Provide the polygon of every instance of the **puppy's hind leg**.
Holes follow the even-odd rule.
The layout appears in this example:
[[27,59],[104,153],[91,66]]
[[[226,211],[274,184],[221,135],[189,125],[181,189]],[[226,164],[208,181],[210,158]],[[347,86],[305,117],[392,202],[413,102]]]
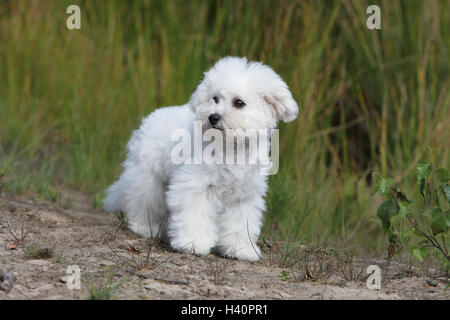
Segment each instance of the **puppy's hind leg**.
[[123,211],[124,192],[123,187],[123,179],[120,179],[117,181],[108,188],[106,193],[106,197],[103,202],[103,209],[107,212],[113,213],[117,213]]
[[134,168],[128,168],[116,183],[108,189],[108,197],[106,198],[104,207],[106,211],[115,212],[122,211],[126,216],[130,229],[137,234],[149,238],[159,238],[164,236],[166,231],[167,217],[167,207],[165,201],[166,184],[158,177],[152,174],[139,172]]

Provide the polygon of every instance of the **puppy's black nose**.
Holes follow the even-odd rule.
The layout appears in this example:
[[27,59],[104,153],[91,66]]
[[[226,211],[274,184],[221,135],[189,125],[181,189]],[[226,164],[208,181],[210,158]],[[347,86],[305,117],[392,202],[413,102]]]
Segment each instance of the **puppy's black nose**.
[[214,113],[214,114],[209,115],[208,120],[209,118],[209,121],[213,126],[217,124],[217,123],[220,119],[221,117],[218,113]]

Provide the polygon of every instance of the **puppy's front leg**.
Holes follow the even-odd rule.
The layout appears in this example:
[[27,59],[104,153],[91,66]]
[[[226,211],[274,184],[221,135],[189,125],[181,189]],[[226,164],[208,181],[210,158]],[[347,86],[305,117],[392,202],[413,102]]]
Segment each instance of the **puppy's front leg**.
[[226,209],[224,213],[219,217],[220,221],[220,231],[218,243],[218,248],[221,253],[226,256],[236,258],[240,260],[257,261],[262,256],[259,248],[257,242],[262,224],[262,211],[264,207],[262,199],[255,198],[251,201],[247,201],[236,203]]
[[168,231],[171,247],[178,251],[203,255],[207,255],[216,244],[218,232],[216,224],[216,211],[208,198],[207,190],[203,191],[193,190],[184,186],[179,186],[175,184],[171,187],[167,193],[167,201],[170,212]]

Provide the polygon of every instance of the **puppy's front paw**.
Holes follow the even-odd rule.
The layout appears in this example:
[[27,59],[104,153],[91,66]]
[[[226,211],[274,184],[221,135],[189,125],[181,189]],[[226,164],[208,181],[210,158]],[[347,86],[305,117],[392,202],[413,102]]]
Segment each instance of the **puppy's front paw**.
[[259,260],[261,256],[261,252],[259,248],[255,244],[254,248],[253,246],[249,246],[242,248],[238,250],[233,254],[231,256],[239,260],[250,261],[257,261]]
[[200,255],[205,255],[209,254],[211,249],[214,245],[210,243],[210,241],[203,240],[203,241],[197,239],[195,240],[185,240],[173,239],[171,242],[171,246],[174,250],[185,253]]

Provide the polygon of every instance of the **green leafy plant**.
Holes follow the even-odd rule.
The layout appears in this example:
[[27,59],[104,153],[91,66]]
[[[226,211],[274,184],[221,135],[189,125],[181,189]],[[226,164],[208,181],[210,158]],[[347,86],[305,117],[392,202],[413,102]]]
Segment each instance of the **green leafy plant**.
[[450,212],[449,208],[450,200],[450,172],[443,168],[435,169],[431,163],[421,162],[416,165],[417,187],[422,199],[421,203],[413,203],[400,188],[394,185],[394,179],[390,178],[380,179],[376,190],[388,198],[381,204],[377,211],[378,222],[386,233],[388,244],[388,259],[403,249],[409,249],[411,253],[418,261],[423,262],[426,256],[436,251],[442,263],[442,270],[448,274],[450,263],[450,257],[448,249],[450,222]]
[[290,277],[289,278],[289,273],[286,271],[281,271],[279,275],[277,277],[281,279],[283,281],[287,281]]

